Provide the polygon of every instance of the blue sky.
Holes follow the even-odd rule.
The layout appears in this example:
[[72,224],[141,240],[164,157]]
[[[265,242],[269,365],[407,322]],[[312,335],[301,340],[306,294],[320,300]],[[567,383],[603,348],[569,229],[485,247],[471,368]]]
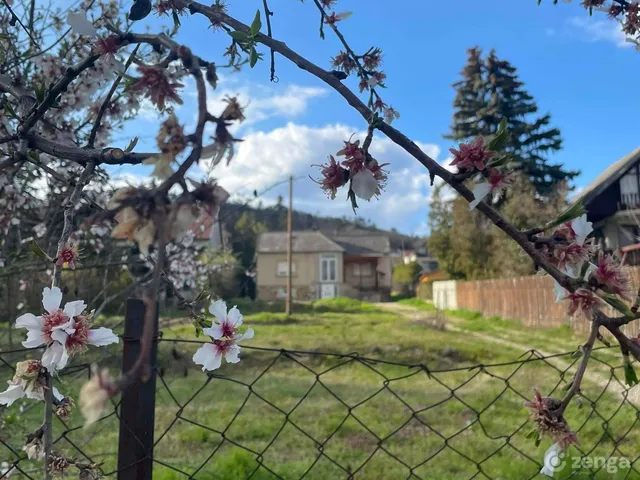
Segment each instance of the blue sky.
[[[383,49],[388,88],[382,91],[383,99],[402,114],[394,124],[439,161],[446,162],[451,142],[442,138],[450,123],[454,91],[451,86],[465,63],[466,49],[476,44],[487,52],[494,47],[500,57],[513,63],[543,113],[549,112],[564,138],[564,149],[550,159],[583,171],[575,185],[582,188],[607,166],[636,147],[639,122],[635,111],[640,101],[633,88],[640,73],[640,54],[625,40],[616,23],[597,11],[591,19],[578,2],[553,4],[548,0],[537,6],[536,0],[509,0],[438,2],[419,0],[395,2],[376,0],[338,0],[336,11],[353,10],[353,15],[339,25],[355,51],[364,52],[372,45]],[[236,198],[263,189],[292,175],[305,177],[294,186],[294,208],[323,215],[355,216],[345,200],[346,191],[330,202],[309,178],[319,171],[310,165],[322,163],[352,134],[361,134],[367,125],[336,93],[280,56],[275,59],[279,83],[270,83],[268,60],[237,73],[223,72],[218,90],[209,92],[212,114],[220,111],[224,94],[236,94],[247,105],[247,121],[236,133],[245,139],[230,166],[218,166],[214,175]],[[382,162],[391,162],[388,190],[378,199],[362,203],[357,214],[384,228],[394,227],[409,234],[425,234],[430,192],[425,169],[385,139],[375,141],[373,153]],[[329,30],[325,41],[318,37],[319,16],[311,0],[270,0],[274,36],[320,66],[328,69],[330,58],[339,51],[339,43]],[[216,60],[227,43],[226,34],[211,32],[203,18],[185,17],[178,39],[204,58]],[[133,134],[142,136],[137,149],[152,149],[159,119],[147,108],[138,119],[127,126],[125,135],[116,133],[115,142],[125,145]],[[249,24],[262,1],[234,0],[229,12]],[[195,109],[192,86],[188,83],[179,117],[189,125],[194,125]],[[125,178],[150,172],[145,166],[117,170]],[[274,189],[261,199],[267,204],[286,192],[286,186]],[[159,21],[151,18],[146,23],[157,27]],[[355,88],[355,79],[346,81]],[[135,30],[144,31],[144,23]]]

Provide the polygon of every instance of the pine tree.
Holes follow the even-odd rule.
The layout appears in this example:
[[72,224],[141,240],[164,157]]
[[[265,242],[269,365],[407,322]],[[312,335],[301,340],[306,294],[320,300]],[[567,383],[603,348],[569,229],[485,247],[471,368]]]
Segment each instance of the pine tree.
[[468,50],[468,61],[461,73],[462,79],[452,84],[456,91],[453,120],[449,134],[444,137],[460,142],[471,140],[479,135],[490,136],[496,133],[501,120],[505,117],[511,137],[505,149],[515,157],[511,168],[524,174],[531,180],[538,194],[545,196],[551,194],[555,185],[574,178],[580,172],[564,169],[562,165],[549,163],[547,156],[562,148],[562,140],[559,129],[551,127],[551,118],[549,114],[538,116],[538,105],[519,79],[517,69],[507,61],[499,59],[493,49],[486,59],[482,59],[481,51],[477,46]]

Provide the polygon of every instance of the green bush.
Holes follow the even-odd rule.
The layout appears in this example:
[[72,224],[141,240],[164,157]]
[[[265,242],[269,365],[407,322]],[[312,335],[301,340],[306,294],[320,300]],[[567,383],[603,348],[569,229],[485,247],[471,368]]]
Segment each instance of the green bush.
[[420,265],[416,262],[412,262],[407,264],[399,264],[394,267],[392,279],[393,283],[400,284],[409,285],[413,285],[417,282],[420,275],[422,269]]
[[366,311],[371,312],[378,310],[374,306],[368,303],[360,301],[356,299],[345,297],[334,297],[336,298],[323,299],[313,302],[313,309],[317,312],[335,312],[354,313]]

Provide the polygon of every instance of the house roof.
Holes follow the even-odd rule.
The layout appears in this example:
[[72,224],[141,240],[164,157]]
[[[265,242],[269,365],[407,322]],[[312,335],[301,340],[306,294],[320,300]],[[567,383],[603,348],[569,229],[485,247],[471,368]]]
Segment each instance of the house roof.
[[361,235],[343,235],[330,237],[334,241],[344,249],[345,254],[352,255],[374,255],[389,254],[391,250],[389,237],[377,235],[369,235],[365,236]]
[[[388,254],[390,250],[390,241],[388,237],[377,235],[350,235],[330,236],[319,231],[295,231],[293,235],[293,251],[299,253],[332,252],[342,252],[349,255],[375,255]],[[287,232],[266,232],[259,236],[256,251],[260,253],[285,253],[287,249]]]
[[628,155],[615,162],[602,172],[593,182],[580,192],[573,201],[574,204],[581,200],[585,206],[590,204],[592,201],[623,176],[627,171],[631,167],[640,160],[640,146]]
[[[316,231],[301,231],[292,233],[292,242],[293,252],[302,253],[329,252],[342,252],[345,250],[339,245],[320,232]],[[266,232],[261,234],[258,239],[256,251],[259,253],[283,253],[287,251],[287,232]]]

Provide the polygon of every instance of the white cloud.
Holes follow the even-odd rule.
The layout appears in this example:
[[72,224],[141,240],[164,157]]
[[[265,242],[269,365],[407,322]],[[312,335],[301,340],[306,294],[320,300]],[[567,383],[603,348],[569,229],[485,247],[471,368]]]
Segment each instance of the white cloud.
[[236,131],[240,129],[263,121],[270,118],[277,117],[288,119],[292,119],[305,113],[311,100],[327,95],[327,90],[320,88],[295,85],[289,85],[283,88],[278,88],[257,84],[242,84],[234,88],[221,85],[214,91],[210,91],[207,103],[209,111],[216,116],[223,111],[226,106],[224,99],[228,96],[236,96],[241,106],[245,107],[244,112],[246,119],[242,124],[234,126]]
[[[329,154],[335,154],[349,137],[364,139],[365,133],[344,125],[336,124],[315,128],[288,122],[286,126],[266,132],[260,131],[247,134],[238,146],[236,154],[229,166],[219,164],[212,174],[231,194],[249,195],[253,190],[262,191],[290,176],[301,177],[294,185],[294,208],[313,213],[335,216],[354,216],[350,204],[346,200],[347,189],[339,191],[336,199],[332,201],[326,198],[320,188],[308,176],[318,178],[320,169],[310,166],[326,163]],[[428,170],[387,138],[375,138],[369,151],[381,163],[391,163],[386,168],[390,174],[387,187],[378,200],[359,202],[358,215],[371,220],[378,226],[388,228],[401,227],[416,216],[426,216],[431,194]],[[286,184],[265,195],[261,200],[268,204],[274,201],[278,195],[286,195]],[[417,143],[432,158],[437,159],[439,152],[438,145]]]
[[606,19],[599,19],[592,17],[585,16],[583,17],[573,17],[568,20],[569,25],[582,31],[584,40],[591,42],[606,41],[614,44],[618,47],[630,47],[632,44],[626,41],[626,36],[622,30],[620,23],[614,20]]

